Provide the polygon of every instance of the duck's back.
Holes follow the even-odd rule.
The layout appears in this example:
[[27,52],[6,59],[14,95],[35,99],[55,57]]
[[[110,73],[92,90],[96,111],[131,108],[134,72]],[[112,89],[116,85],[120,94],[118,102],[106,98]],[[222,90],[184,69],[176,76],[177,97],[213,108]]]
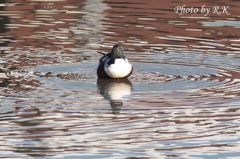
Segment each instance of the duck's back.
[[97,71],[98,78],[110,78],[106,73],[104,69],[104,67],[106,63],[108,60],[109,58],[110,60],[111,54],[109,53],[103,56],[99,59],[99,63]]

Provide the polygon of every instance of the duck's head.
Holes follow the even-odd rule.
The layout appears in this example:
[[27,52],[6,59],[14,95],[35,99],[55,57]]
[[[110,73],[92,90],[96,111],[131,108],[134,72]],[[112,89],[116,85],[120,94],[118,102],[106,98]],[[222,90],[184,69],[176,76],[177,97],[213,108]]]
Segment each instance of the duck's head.
[[122,58],[123,60],[124,56],[124,50],[122,46],[118,44],[114,45],[111,52],[112,56],[114,59],[118,58]]

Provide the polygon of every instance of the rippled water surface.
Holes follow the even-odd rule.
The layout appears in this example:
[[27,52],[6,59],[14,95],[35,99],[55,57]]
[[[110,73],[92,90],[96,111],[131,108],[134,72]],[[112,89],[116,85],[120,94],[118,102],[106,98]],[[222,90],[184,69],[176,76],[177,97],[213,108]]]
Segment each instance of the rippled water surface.
[[[122,0],[54,0],[50,1],[40,0],[5,0],[0,3],[0,126],[0,158],[152,158],[176,159],[191,158],[202,158],[211,159],[220,158],[237,159],[240,155],[240,20],[239,2],[234,0],[224,1],[201,1],[191,0],[182,1],[134,0],[130,1]],[[133,64],[134,72],[128,80],[115,81],[111,80],[100,80],[96,78],[96,67],[101,56],[100,52],[109,52],[115,43],[120,43],[124,46],[126,55]],[[212,11],[207,15],[200,13],[175,13],[178,6],[200,8],[204,6],[212,9],[218,5],[221,9],[225,6],[227,10],[219,10],[221,14]]]

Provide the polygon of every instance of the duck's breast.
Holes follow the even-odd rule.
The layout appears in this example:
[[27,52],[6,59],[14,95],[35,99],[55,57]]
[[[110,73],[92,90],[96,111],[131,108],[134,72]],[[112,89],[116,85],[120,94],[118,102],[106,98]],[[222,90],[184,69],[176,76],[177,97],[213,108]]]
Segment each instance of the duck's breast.
[[127,59],[115,59],[115,62],[114,63],[109,65],[107,64],[105,65],[105,69],[104,67],[106,73],[112,78],[123,78],[127,76],[131,73],[132,69],[132,65],[129,63]]

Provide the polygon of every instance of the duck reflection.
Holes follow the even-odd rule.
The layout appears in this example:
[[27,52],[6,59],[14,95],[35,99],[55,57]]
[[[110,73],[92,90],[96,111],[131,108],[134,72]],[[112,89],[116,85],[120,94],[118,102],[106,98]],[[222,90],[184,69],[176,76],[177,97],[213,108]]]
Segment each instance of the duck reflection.
[[98,79],[97,82],[97,86],[99,91],[102,96],[110,102],[110,105],[113,111],[113,113],[119,113],[123,105],[123,99],[131,95],[132,88],[132,83],[127,79],[116,80],[110,79]]

